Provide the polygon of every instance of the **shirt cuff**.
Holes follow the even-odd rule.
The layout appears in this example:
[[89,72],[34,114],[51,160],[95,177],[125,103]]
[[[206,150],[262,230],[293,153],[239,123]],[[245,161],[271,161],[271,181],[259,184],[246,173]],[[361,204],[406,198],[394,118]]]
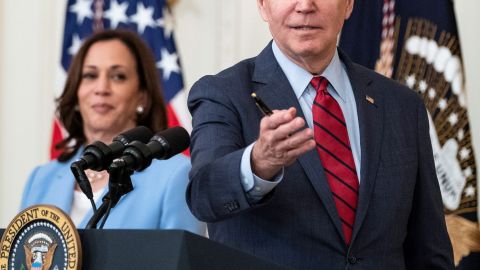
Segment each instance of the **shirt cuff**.
[[241,183],[245,192],[251,197],[259,200],[268,193],[280,183],[283,178],[284,172],[283,166],[280,173],[276,175],[273,181],[265,180],[257,176],[252,172],[251,165],[251,151],[252,153],[254,142],[245,149],[245,150],[242,156],[241,163]]

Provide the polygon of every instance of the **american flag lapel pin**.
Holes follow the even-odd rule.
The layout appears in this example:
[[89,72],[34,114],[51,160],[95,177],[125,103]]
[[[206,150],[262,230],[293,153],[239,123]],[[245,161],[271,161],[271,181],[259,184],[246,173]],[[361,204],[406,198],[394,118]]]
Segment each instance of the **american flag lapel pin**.
[[375,105],[375,101],[374,98],[370,97],[371,96],[366,95],[366,100],[370,103],[374,105]]

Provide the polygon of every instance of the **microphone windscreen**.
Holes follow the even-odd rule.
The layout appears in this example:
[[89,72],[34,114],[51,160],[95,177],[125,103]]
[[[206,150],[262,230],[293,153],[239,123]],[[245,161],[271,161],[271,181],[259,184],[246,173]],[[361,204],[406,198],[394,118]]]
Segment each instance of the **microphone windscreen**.
[[182,127],[177,126],[177,127],[170,128],[163,131],[159,132],[152,137],[152,141],[157,141],[161,143],[164,147],[165,152],[163,158],[167,159],[177,154],[182,152],[188,148],[190,144],[190,137],[187,131]]
[[144,126],[138,126],[134,128],[120,134],[112,140],[114,141],[118,141],[125,145],[133,141],[139,141],[143,143],[147,143],[154,134],[153,133],[150,129]]

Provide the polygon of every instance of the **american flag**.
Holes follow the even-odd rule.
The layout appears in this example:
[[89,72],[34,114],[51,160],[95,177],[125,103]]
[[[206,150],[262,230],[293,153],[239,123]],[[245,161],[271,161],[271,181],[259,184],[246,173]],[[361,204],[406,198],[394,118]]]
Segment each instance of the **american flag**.
[[[119,28],[133,30],[137,32],[151,48],[154,54],[157,68],[162,83],[164,97],[167,103],[169,127],[180,125],[191,131],[190,117],[186,104],[186,97],[178,54],[177,55],[173,34],[174,21],[167,0],[68,0],[65,23],[61,62],[63,68],[66,72],[73,57],[81,45],[83,40],[90,36],[94,31]],[[51,153],[51,157],[55,158],[59,154],[54,148],[55,144],[61,140],[65,135],[58,120],[54,120]]]

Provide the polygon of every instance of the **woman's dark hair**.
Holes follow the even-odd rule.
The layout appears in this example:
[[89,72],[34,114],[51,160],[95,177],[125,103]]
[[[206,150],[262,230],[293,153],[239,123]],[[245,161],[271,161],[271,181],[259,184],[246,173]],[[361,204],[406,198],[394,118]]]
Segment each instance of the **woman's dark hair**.
[[56,145],[56,149],[62,151],[58,159],[61,163],[69,160],[86,141],[85,135],[83,131],[83,121],[79,111],[75,109],[78,104],[77,92],[82,80],[82,73],[84,61],[87,54],[92,45],[98,42],[113,40],[119,40],[127,47],[134,57],[137,65],[137,72],[139,79],[139,84],[140,90],[146,94],[146,104],[144,104],[144,112],[137,117],[137,125],[143,125],[156,132],[167,128],[167,118],[165,104],[163,99],[161,85],[151,50],[136,33],[130,31],[129,30],[103,30],[94,34],[84,42],[73,59],[69,68],[66,82],[62,94],[57,100],[57,106],[56,111],[61,122],[68,133],[67,137]]

